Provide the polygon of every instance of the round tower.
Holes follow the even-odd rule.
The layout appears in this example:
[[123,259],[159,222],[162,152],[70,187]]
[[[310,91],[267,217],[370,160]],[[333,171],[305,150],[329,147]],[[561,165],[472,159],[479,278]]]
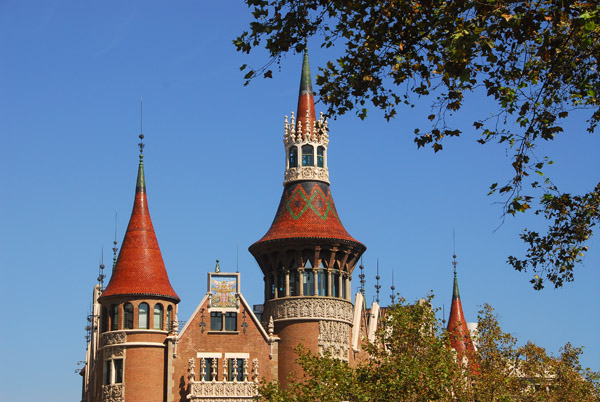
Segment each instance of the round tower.
[[300,343],[313,352],[328,353],[332,356],[345,360],[349,360],[350,336],[353,314],[353,305],[351,301],[351,273],[366,247],[349,235],[343,226],[336,210],[330,190],[327,157],[329,139],[327,122],[322,115],[316,120],[308,54],[304,53],[297,112],[289,121],[286,115],[284,129],[284,144],[286,155],[286,163],[283,192],[277,212],[269,230],[261,239],[248,248],[257,261],[264,275],[265,287],[265,299],[263,319],[267,322],[273,320],[275,332],[280,338],[278,362],[280,383],[285,387],[290,373],[297,370],[295,349]]
[[163,402],[166,385],[167,337],[172,332],[176,318],[176,306],[180,299],[171,286],[156,237],[148,209],[143,162],[143,143],[140,141],[140,157],[133,209],[118,258],[114,264],[110,282],[99,298],[101,306],[101,336],[102,380],[99,392],[102,396],[94,400],[136,402]]

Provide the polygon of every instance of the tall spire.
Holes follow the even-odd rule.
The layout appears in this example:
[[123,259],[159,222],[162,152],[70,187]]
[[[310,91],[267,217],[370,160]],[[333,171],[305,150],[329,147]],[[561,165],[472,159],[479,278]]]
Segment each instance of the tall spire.
[[148,209],[143,160],[143,134],[140,134],[140,151],[136,189],[132,213],[110,281],[101,297],[132,295],[145,295],[166,297],[178,302],[179,298],[171,286],[165,267]]
[[472,369],[476,368],[476,361],[474,361],[475,356],[475,352],[464,314],[460,297],[456,268],[457,264],[456,259],[456,255],[453,255],[454,278],[453,293],[450,312],[447,329],[450,335],[451,347],[456,351],[460,362],[467,362]]
[[296,120],[301,122],[304,127],[311,128],[316,120],[314,101],[314,94],[312,88],[312,80],[310,70],[310,65],[309,61],[308,50],[305,50],[303,60],[300,84]]

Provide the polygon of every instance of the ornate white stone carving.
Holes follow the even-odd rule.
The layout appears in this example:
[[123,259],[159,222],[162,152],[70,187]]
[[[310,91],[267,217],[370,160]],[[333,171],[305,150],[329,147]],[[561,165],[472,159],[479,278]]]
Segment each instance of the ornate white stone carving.
[[107,332],[102,335],[102,345],[104,346],[108,346],[117,344],[121,344],[126,342],[126,333],[124,332]]
[[257,384],[253,382],[191,382],[190,393],[187,398],[193,401],[206,400],[216,400],[225,402],[230,401],[253,401],[254,397],[258,394],[257,389]]
[[[326,154],[329,140],[327,120],[323,118],[322,112],[317,121],[310,123],[308,113],[304,122],[298,119],[297,124],[293,112],[289,124],[287,116],[285,117],[284,130],[284,145],[286,149],[286,153],[289,157],[289,150],[292,145],[296,146],[298,150],[297,158],[299,167],[288,167],[285,172],[284,181],[284,185],[290,182],[298,180],[316,180],[325,182],[329,184],[329,176],[326,162],[327,158]],[[310,166],[301,166],[301,149],[303,145],[311,145],[315,153],[313,162],[316,162],[316,152],[319,146],[324,148],[324,167]]]
[[255,382],[255,384],[258,380],[258,376],[259,376],[258,372],[259,368],[259,363],[257,358],[254,358],[252,364],[252,373],[253,371],[252,378],[253,382]]
[[284,180],[284,184],[294,181],[299,180],[316,180],[325,182],[329,184],[329,174],[327,169],[313,166],[299,166],[301,167],[289,168],[285,171]]
[[318,340],[319,350],[322,354],[327,353],[332,357],[347,361],[349,357],[349,343],[350,325],[346,323],[335,321],[319,321],[319,336]]
[[[188,362],[188,378],[190,382],[193,382],[195,379],[195,360],[192,358],[190,358]],[[204,369],[204,364],[202,364],[202,369]]]
[[304,320],[308,319],[341,321],[352,325],[353,317],[353,304],[347,300],[311,296],[313,297],[295,297],[280,299],[274,299],[267,302],[264,308],[264,317],[272,317],[275,322],[286,320]]
[[102,400],[105,402],[124,402],[123,393],[123,384],[110,384],[108,385],[103,385],[102,390],[103,396]]

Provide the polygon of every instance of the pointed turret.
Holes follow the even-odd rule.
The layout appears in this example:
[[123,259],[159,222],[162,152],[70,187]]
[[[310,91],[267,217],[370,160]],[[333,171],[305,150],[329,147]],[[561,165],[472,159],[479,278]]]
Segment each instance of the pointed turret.
[[143,154],[140,153],[135,195],[132,213],[117,261],[115,265],[108,285],[102,294],[101,299],[111,296],[139,295],[156,296],[168,298],[177,302],[180,300],[171,285],[167,274],[149,212],[146,191],[143,160]]
[[310,66],[308,54],[308,51],[305,51],[303,60],[300,85],[296,119],[306,127],[311,128],[315,125],[316,119],[314,101],[314,94],[312,88],[312,80],[310,70]]
[[329,139],[327,122],[322,115],[316,120],[308,54],[304,53],[298,101],[297,115],[292,114],[291,119],[285,118],[284,133],[284,145],[286,153],[286,162],[283,193],[274,219],[267,233],[249,248],[264,274],[265,286],[264,324],[273,323],[275,333],[280,337],[279,352],[279,378],[283,387],[287,387],[291,371],[299,373],[301,369],[296,362],[296,348],[300,342],[314,353],[328,353],[347,362],[351,357],[349,340],[342,336],[334,342],[329,342],[331,330],[338,334],[349,334],[353,320],[353,306],[351,300],[351,273],[366,247],[349,235],[342,224],[331,196],[327,163],[327,150]]
[[451,347],[456,351],[460,361],[468,361],[470,366],[474,367],[470,360],[474,355],[475,350],[473,344],[464,315],[460,297],[456,269],[456,257],[455,255],[453,264],[455,265],[454,276],[453,293],[450,314],[447,329],[451,338]]

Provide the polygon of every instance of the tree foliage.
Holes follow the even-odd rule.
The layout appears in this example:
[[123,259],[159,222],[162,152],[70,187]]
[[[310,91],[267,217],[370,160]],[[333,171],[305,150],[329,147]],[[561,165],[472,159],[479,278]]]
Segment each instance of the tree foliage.
[[503,2],[495,0],[450,2],[439,0],[390,0],[386,1],[308,0],[246,0],[254,18],[248,29],[233,41],[238,50],[247,53],[256,47],[264,46],[270,54],[270,60],[260,68],[241,67],[248,81],[259,75],[271,77],[270,65],[287,52],[300,52],[305,49],[307,38],[314,37],[326,48],[335,46],[338,57],[321,66],[317,81],[321,101],[326,105],[329,117],[355,111],[360,118],[366,118],[368,105],[383,110],[386,120],[396,116],[400,106],[414,107],[415,98],[431,99],[432,111],[427,128],[415,128],[415,141],[418,147],[431,146],[436,152],[443,149],[443,138],[462,135],[461,130],[451,124],[450,116],[462,108],[467,95],[489,98],[494,108],[469,117],[481,143],[496,142],[504,144],[511,151],[513,176],[503,184],[494,183],[489,194],[500,193],[505,213],[513,215],[527,210],[537,203],[536,212],[555,222],[545,234],[524,231],[520,236],[529,248],[524,259],[510,257],[509,262],[516,270],[531,270],[535,275],[531,281],[536,289],[542,289],[547,278],[556,288],[573,279],[573,269],[587,249],[583,244],[600,218],[597,185],[584,195],[563,194],[544,176],[543,169],[552,159],[536,156],[534,149],[540,141],[552,140],[563,131],[564,122],[575,109],[587,110],[587,131],[593,133],[600,119],[600,78],[598,72],[600,49],[600,6],[597,1],[549,0]]
[[457,362],[456,355],[450,348],[450,339],[441,326],[428,302],[408,305],[402,301],[387,310],[374,342],[363,344],[370,357],[360,360],[354,368],[345,362],[328,357],[315,355],[300,346],[298,360],[304,371],[302,378],[295,378],[287,390],[281,390],[276,382],[261,385],[259,400],[274,402],[311,402],[424,401],[506,401],[567,401],[600,402],[599,374],[582,368],[578,360],[582,350],[566,344],[558,357],[549,356],[544,349],[530,342],[523,346],[517,346],[517,340],[511,335],[503,332],[490,306],[485,305],[479,315],[476,358],[478,370],[468,370],[469,365]]

